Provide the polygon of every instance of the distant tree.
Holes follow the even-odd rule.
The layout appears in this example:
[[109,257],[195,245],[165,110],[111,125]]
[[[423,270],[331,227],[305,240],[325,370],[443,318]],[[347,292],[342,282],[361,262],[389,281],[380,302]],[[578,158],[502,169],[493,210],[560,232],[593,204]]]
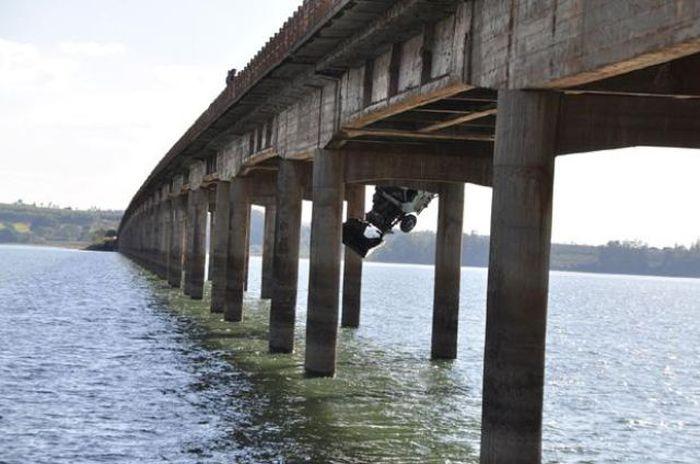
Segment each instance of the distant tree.
[[117,230],[113,229],[110,229],[106,231],[104,236],[107,238],[112,238],[117,237]]
[[649,271],[648,258],[648,246],[642,242],[636,241],[611,241],[600,250],[599,265],[599,270],[602,272],[635,274],[647,274]]
[[18,241],[17,233],[10,226],[6,228],[0,229],[0,243],[14,243]]

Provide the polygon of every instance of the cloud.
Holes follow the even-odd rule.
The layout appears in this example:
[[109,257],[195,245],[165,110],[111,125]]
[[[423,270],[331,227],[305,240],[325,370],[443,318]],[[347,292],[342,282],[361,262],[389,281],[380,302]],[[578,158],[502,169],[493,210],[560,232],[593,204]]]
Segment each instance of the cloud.
[[61,86],[70,81],[78,66],[77,61],[61,56],[47,56],[34,44],[11,41],[0,38],[0,89],[11,89],[15,91],[22,89],[32,89],[38,87]]
[[59,50],[65,54],[72,56],[95,57],[101,57],[119,55],[124,55],[126,52],[126,47],[124,44],[117,42],[98,42],[86,41],[82,42],[76,41],[65,41],[59,43]]
[[[136,60],[119,44],[63,42],[43,45],[0,39],[0,181],[0,199],[16,199],[17,195],[35,200],[57,202],[85,207],[95,204],[124,207],[150,170],[224,86],[222,68],[218,66],[150,63]],[[33,186],[26,180],[34,176],[42,186]],[[118,59],[97,59],[111,54]]]

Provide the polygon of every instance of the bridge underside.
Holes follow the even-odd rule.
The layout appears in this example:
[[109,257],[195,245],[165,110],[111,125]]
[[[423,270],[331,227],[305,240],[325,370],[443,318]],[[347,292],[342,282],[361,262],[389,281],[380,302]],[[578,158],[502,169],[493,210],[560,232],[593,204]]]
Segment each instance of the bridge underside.
[[[640,145],[700,148],[700,7],[691,2],[571,2],[439,1],[309,1],[262,53],[230,85],[164,158],[132,201],[120,228],[120,250],[195,298],[202,298],[207,211],[212,211],[212,308],[234,323],[243,317],[243,295],[246,287],[250,204],[266,207],[262,296],[271,299],[269,342],[271,352],[293,351],[302,199],[313,202],[305,371],[310,375],[334,375],[338,327],[360,326],[362,260],[347,249],[341,261],[341,226],[344,201],[350,217],[364,214],[365,185],[414,185],[439,193],[431,357],[453,359],[457,354],[460,266],[465,182],[493,187],[492,222],[484,376],[481,463],[540,463],[545,344],[554,161],[556,156]],[[292,29],[303,18],[305,27]]]

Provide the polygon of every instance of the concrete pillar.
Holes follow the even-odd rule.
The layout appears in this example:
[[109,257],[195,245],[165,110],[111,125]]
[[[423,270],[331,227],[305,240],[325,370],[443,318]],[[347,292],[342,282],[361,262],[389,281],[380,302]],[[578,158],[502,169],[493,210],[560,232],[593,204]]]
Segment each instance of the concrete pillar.
[[464,198],[464,184],[445,184],[440,188],[436,246],[433,315],[431,351],[431,358],[436,359],[455,359],[457,355],[458,321],[459,309],[460,281]]
[[224,317],[225,321],[237,322],[242,320],[242,312],[244,292],[244,282],[246,243],[250,204],[249,187],[249,179],[237,177],[230,182],[230,204],[228,251],[226,270],[226,280],[224,310]]
[[170,252],[172,239],[171,216],[171,206],[172,200],[169,198],[164,201],[161,213],[162,221],[162,229],[163,241],[161,251],[161,261],[163,269],[163,274],[162,278],[166,280],[169,278]]
[[265,223],[264,228],[263,251],[261,281],[261,299],[272,299],[274,278],[273,272],[274,254],[275,219],[276,213],[276,206],[268,204],[265,208]]
[[192,254],[194,249],[193,240],[194,235],[193,230],[194,223],[193,219],[195,215],[194,205],[195,199],[194,191],[190,190],[187,195],[185,220],[184,223],[184,232],[183,236],[185,253],[183,257],[184,277],[184,286],[183,293],[186,295],[190,295],[191,291],[191,276],[192,272],[191,268],[192,258]]
[[270,313],[269,348],[271,352],[292,353],[294,346],[294,330],[297,296],[299,249],[300,237],[302,202],[304,183],[304,163],[300,161],[286,160],[280,160],[277,177],[276,194],[276,205],[273,262],[273,291]]
[[[345,247],[344,254],[344,266],[342,308],[341,326],[348,328],[358,328],[360,321],[361,295],[361,286],[363,259],[349,248]],[[365,213],[365,185],[347,185],[345,194],[347,202],[347,218],[351,217],[360,219],[364,219]]]
[[207,281],[212,281],[213,271],[213,266],[214,244],[213,236],[215,228],[215,209],[210,205],[209,211],[208,226],[209,250],[208,248],[209,257],[207,273]]
[[150,246],[151,251],[150,256],[150,263],[151,271],[158,276],[160,276],[160,271],[158,259],[159,255],[159,238],[160,240],[159,231],[159,206],[156,204],[152,206],[149,217],[151,223],[150,238],[151,245]]
[[248,290],[249,263],[250,255],[250,237],[251,209],[251,205],[252,204],[248,203],[247,208],[247,213],[245,227],[246,236],[245,239],[245,258],[243,276],[244,279],[243,284],[244,291]]
[[344,191],[343,153],[335,151],[319,150],[314,155],[313,176],[313,201],[307,319],[306,336],[305,373],[311,376],[332,376],[335,372],[340,276],[342,221],[342,211]]
[[157,215],[157,210],[156,206],[152,205],[148,213],[148,221],[149,225],[148,232],[148,269],[153,273],[157,275],[157,250],[155,237],[157,237],[157,223],[156,219]]
[[211,307],[212,312],[222,313],[224,310],[224,306],[226,287],[226,267],[228,251],[229,221],[230,183],[221,181],[217,183],[216,192],[216,208],[214,214],[214,225],[212,237],[213,249],[210,256],[212,280]]
[[199,188],[193,192],[194,196],[194,203],[192,220],[193,224],[190,228],[193,234],[192,243],[193,249],[189,266],[190,272],[190,298],[199,300],[203,298],[206,251],[206,225],[208,205],[208,194],[205,189]]
[[190,196],[188,192],[186,196],[181,196],[181,200],[179,204],[180,208],[180,230],[181,248],[182,252],[180,257],[182,273],[181,277],[183,294],[189,294],[189,290],[186,276],[189,256],[189,239],[190,235],[189,228],[189,220]]
[[179,197],[175,197],[171,199],[171,220],[170,224],[171,234],[170,247],[169,251],[168,280],[169,285],[174,288],[179,288],[181,283],[182,271],[182,229],[181,225],[182,207],[183,200]]
[[545,351],[545,344],[555,140],[560,97],[552,92],[514,91],[499,91],[494,168],[490,259],[488,283],[486,333],[484,368],[481,455],[481,463],[541,463],[541,438]]

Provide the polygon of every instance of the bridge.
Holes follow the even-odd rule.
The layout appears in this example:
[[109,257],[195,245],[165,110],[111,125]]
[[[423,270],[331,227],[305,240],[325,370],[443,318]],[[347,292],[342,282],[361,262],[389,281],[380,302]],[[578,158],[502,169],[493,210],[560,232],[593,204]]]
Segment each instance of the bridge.
[[233,324],[243,317],[251,204],[265,207],[262,298],[270,298],[269,351],[285,353],[293,351],[302,199],[313,202],[305,366],[307,375],[333,376],[335,372],[338,326],[353,328],[360,324],[362,260],[340,246],[344,201],[349,216],[362,216],[366,185],[416,186],[439,194],[431,357],[449,359],[456,357],[464,183],[473,183],[493,187],[492,221],[484,366],[481,463],[540,463],[553,178],[555,156],[640,145],[700,147],[700,2],[681,0],[306,0],[241,72],[229,71],[225,88],[151,172],[127,208],[119,230],[119,250],[196,300],[203,297],[208,211],[211,215],[211,308]]

